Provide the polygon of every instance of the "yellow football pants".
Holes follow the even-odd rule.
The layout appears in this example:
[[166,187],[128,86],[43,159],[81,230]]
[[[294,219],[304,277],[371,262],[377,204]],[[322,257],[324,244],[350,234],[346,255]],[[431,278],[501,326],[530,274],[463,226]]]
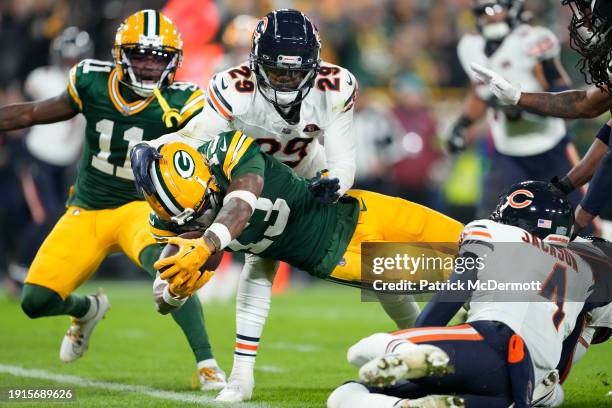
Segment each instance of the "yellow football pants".
[[146,201],[135,201],[114,209],[96,210],[88,210],[73,206],[68,207],[65,213],[56,224],[39,249],[31,266],[25,282],[42,286],[55,291],[64,299],[92,275],[106,256],[114,252],[122,251],[136,264],[140,267],[139,255],[144,248],[156,242],[150,233],[148,220],[150,209]]
[[361,243],[366,242],[414,242],[437,243],[444,242],[457,243],[461,232],[463,228],[463,224],[430,208],[399,198],[361,190],[350,190],[346,193],[359,201],[361,209],[356,229],[341,262],[331,273],[331,278],[349,283],[361,281]]

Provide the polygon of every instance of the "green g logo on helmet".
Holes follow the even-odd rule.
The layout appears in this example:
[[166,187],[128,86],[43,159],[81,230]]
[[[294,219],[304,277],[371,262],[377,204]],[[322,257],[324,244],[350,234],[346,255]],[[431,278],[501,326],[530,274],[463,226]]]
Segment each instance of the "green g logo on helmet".
[[179,150],[175,152],[173,159],[173,163],[178,175],[186,179],[192,177],[195,171],[195,164],[193,159],[189,153],[183,150]]

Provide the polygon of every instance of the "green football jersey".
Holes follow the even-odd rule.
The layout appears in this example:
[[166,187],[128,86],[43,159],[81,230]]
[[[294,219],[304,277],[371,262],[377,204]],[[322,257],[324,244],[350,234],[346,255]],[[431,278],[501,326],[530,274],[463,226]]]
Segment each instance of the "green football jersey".
[[[226,191],[232,179],[248,173],[257,173],[265,179],[262,193],[257,201],[256,208],[246,227],[238,237],[227,246],[229,250],[256,254],[264,258],[284,261],[315,276],[325,278],[332,272],[346,250],[356,227],[359,213],[359,204],[355,198],[343,196],[337,204],[325,205],[316,201],[308,189],[308,181],[295,173],[287,166],[268,154],[261,152],[255,141],[238,131],[223,133],[213,140],[202,145],[198,150],[205,156],[211,170],[222,191]],[[194,229],[194,225],[179,226],[175,224],[164,222],[152,212],[150,220],[153,234],[160,240]]]
[[[193,116],[201,111],[204,104],[204,96],[202,91],[196,84],[176,82],[160,91],[163,100],[161,102],[153,95],[145,99],[125,99],[131,92],[119,82],[117,68],[110,62],[87,59],[74,66],[70,72],[68,87],[69,99],[72,105],[85,116],[86,125],[84,146],[78,169],[78,176],[67,204],[95,210],[114,208],[132,201],[144,199],[135,188],[129,153],[130,149],[137,143],[154,139],[182,128]],[[173,120],[165,121],[170,115],[175,115]]]

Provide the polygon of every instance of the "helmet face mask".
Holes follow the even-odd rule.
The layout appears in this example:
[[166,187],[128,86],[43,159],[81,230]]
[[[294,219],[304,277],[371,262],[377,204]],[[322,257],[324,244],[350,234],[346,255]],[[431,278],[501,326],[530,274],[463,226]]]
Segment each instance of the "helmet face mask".
[[142,98],[151,96],[156,88],[160,89],[171,84],[182,59],[182,40],[180,34],[170,19],[161,13],[154,10],[142,10],[126,18],[117,31],[113,53],[114,58],[119,70],[119,80]]
[[525,181],[514,185],[500,195],[500,200],[490,219],[499,223],[518,227],[541,239],[545,242],[557,245],[567,245],[572,234],[574,222],[573,209],[568,200],[564,195],[549,183],[538,181]]
[[155,212],[162,220],[180,225],[190,224],[207,227],[206,223],[214,220],[221,206],[221,193],[214,176],[210,172],[202,155],[195,149],[181,142],[172,142],[160,146],[158,150],[162,158],[152,163],[149,171],[156,191],[151,195],[143,191],[144,197]]
[[50,57],[52,65],[61,66],[68,68],[82,60],[93,56],[93,43],[89,35],[86,31],[82,31],[73,26],[65,29],[51,42]]
[[477,21],[477,25],[478,29],[487,40],[496,41],[501,41],[511,32],[513,28],[522,22],[523,0],[475,0],[472,9]]
[[263,97],[278,108],[286,109],[299,104],[308,94],[314,85],[314,81],[320,66],[320,42],[318,33],[316,28],[305,15],[295,10],[282,9],[271,12],[259,22],[254,32],[250,58],[251,67],[257,78],[258,87]]

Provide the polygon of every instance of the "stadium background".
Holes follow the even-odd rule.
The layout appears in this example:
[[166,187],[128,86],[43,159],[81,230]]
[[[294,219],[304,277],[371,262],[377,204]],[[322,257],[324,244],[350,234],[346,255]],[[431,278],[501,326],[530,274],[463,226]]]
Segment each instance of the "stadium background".
[[[246,60],[250,45],[250,33],[255,21],[273,8],[293,7],[304,11],[318,26],[321,34],[323,59],[348,68],[357,76],[360,88],[355,114],[355,135],[358,145],[356,187],[398,196],[430,206],[464,222],[472,221],[481,191],[481,180],[493,148],[485,124],[475,131],[481,134],[480,142],[455,158],[446,155],[442,147],[452,121],[457,118],[468,81],[456,56],[456,45],[462,34],[476,30],[470,0],[322,0],[318,1],[184,0],[74,0],[3,0],[0,4],[0,104],[28,100],[23,85],[26,77],[33,69],[49,63],[49,49],[52,39],[68,26],[76,26],[87,31],[93,41],[95,58],[109,61],[116,28],[126,16],[141,8],[162,8],[180,28],[184,41],[184,60],[177,77],[206,87],[212,73]],[[11,264],[21,228],[36,209],[36,203],[24,192],[27,188],[27,155],[23,140],[15,137],[27,130],[0,134],[0,187],[4,193],[0,199],[0,276],[5,276]],[[535,22],[551,28],[563,42],[562,61],[576,86],[584,86],[583,79],[575,68],[578,55],[569,48],[567,26],[569,16],[558,0],[526,1],[526,9]],[[570,122],[580,153],[586,151],[603,119]],[[135,279],[146,278],[121,256],[114,256],[104,263],[98,277],[124,275]],[[611,210],[604,212],[604,217],[612,219]]]

